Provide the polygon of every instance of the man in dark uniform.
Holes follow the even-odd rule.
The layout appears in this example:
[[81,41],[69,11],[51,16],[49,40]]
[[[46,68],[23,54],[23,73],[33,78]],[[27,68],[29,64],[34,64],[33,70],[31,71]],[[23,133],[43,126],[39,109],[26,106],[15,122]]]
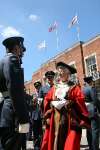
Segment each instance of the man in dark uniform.
[[39,107],[41,111],[41,116],[43,112],[44,107],[43,109],[43,101],[45,96],[47,92],[49,87],[47,86],[42,86],[41,82],[40,81],[36,81],[34,84],[35,90],[36,88],[36,93],[35,94],[37,95]]
[[99,133],[100,129],[99,126],[100,126],[99,122],[100,124],[99,120],[98,111],[100,112],[100,110],[98,110],[98,107],[99,103],[100,103],[97,98],[96,93],[96,87],[95,89],[94,84],[92,76],[88,77],[86,77],[84,78],[85,84],[84,89],[83,87],[83,92],[85,96],[85,99],[87,107],[89,112],[89,116],[91,121],[91,128],[89,129],[87,129],[87,139],[89,147],[89,150],[99,150]]
[[21,61],[23,54],[25,51],[26,50],[23,44],[24,38],[22,37],[12,37],[8,38],[3,41],[3,44],[6,48],[7,55],[0,61],[0,91],[2,95],[3,99],[0,105],[2,105],[1,109],[0,110],[0,137],[1,149],[6,150],[20,150],[21,141],[21,137],[22,133],[27,133],[29,130],[29,118],[27,109],[26,102],[24,98],[24,75],[23,70],[21,67],[21,65],[22,61]]
[[40,81],[36,81],[34,84],[34,86],[36,90],[38,98],[40,98],[44,99],[45,96],[49,89],[49,86],[47,85],[43,85],[43,87]]
[[43,96],[42,85],[40,81],[36,81],[34,84],[34,86],[36,90],[37,97],[42,98],[43,98]]
[[54,85],[54,81],[55,73],[52,71],[47,71],[45,74],[45,76],[50,87],[52,87]]
[[32,115],[31,120],[32,118],[32,124],[33,138],[34,150],[40,150],[41,139],[42,135],[42,124],[41,113],[39,109],[37,97],[34,97],[33,100],[32,111]]

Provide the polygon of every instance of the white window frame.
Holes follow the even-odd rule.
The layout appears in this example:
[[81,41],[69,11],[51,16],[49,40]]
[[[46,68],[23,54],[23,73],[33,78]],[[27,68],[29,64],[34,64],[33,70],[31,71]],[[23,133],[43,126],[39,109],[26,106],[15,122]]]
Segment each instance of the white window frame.
[[88,76],[88,72],[87,67],[86,60],[90,58],[91,57],[95,56],[96,64],[97,72],[98,70],[97,60],[96,53],[93,53],[85,57],[84,58],[84,62],[85,66],[86,76]]

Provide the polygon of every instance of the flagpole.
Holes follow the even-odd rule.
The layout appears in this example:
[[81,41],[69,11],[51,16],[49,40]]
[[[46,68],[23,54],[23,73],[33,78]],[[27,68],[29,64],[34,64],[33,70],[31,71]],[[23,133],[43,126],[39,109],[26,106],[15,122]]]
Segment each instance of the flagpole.
[[58,51],[59,44],[58,31],[56,28],[56,43],[57,49]]
[[77,32],[77,38],[79,42],[80,40],[80,29],[78,25],[77,26],[76,28]]
[[[80,40],[80,30],[78,18],[77,19],[77,28],[76,26],[77,34],[77,38],[79,42]],[[76,16],[78,16],[77,13]]]

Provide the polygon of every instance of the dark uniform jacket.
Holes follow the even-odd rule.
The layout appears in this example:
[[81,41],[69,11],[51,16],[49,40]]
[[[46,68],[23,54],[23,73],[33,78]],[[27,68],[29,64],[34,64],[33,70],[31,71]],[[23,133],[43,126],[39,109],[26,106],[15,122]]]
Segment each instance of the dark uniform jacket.
[[[28,123],[29,119],[28,117],[28,113],[25,100],[24,99],[24,79],[23,68],[22,70],[21,65],[19,60],[14,54],[10,53],[9,53],[0,61],[0,91],[3,95],[3,98],[2,107],[0,111],[0,127],[12,127],[14,125],[15,119],[16,118],[17,118],[19,123],[21,124]],[[5,93],[9,93],[7,94],[5,96]]]
[[97,113],[97,110],[100,111],[98,108],[98,102],[99,102],[97,98],[96,91],[95,87],[92,87],[88,85],[87,85],[83,88],[83,92],[85,96],[85,101],[88,103],[90,103],[90,106],[88,112],[89,110],[90,116],[90,117],[94,117]]

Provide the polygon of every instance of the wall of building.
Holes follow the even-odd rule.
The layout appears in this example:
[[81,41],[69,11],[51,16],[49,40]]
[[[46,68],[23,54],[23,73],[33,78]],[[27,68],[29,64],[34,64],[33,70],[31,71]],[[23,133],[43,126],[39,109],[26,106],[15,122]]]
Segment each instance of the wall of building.
[[96,54],[97,64],[98,71],[100,71],[100,35],[99,37],[97,36],[96,38],[91,40],[83,45],[83,55],[84,59],[89,56],[93,54]]
[[32,81],[26,81],[25,84],[25,89],[28,94],[32,95],[34,90]]
[[26,82],[25,85],[27,89],[30,88],[31,93],[35,90],[33,85],[35,81],[40,80],[42,82],[43,82],[43,78],[46,71],[51,70],[55,71],[56,70],[55,68],[55,64],[60,61],[62,61],[68,64],[72,64],[75,63],[75,66],[77,70],[77,77],[79,80],[82,86],[83,84],[83,79],[86,74],[85,62],[85,58],[93,54],[97,55],[96,56],[97,66],[98,71],[100,71],[100,35],[98,35],[98,36],[92,39],[85,43],[81,42],[78,43],[67,49],[50,60],[46,62],[46,63],[42,65],[40,69],[39,69],[34,73],[33,73],[31,82],[27,84]]

